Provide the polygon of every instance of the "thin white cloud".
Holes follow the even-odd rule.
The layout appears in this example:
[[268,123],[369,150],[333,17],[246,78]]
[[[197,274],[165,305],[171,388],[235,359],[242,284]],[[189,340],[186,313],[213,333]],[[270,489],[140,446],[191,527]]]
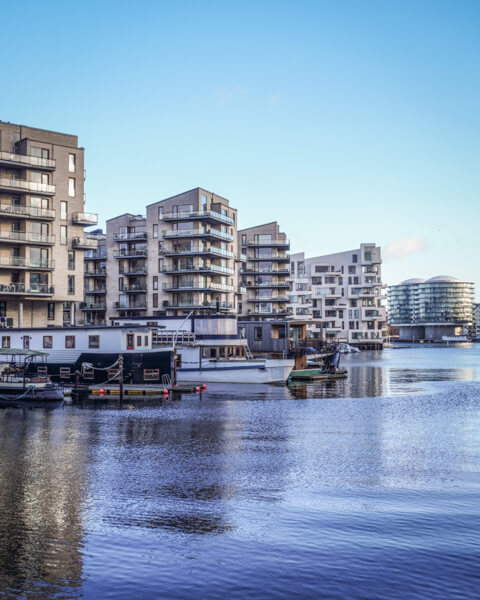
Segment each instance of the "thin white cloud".
[[426,240],[423,238],[410,236],[406,236],[398,240],[393,242],[387,246],[385,253],[385,258],[390,259],[402,259],[412,255],[421,253],[425,251],[427,247]]
[[215,88],[215,94],[217,98],[223,101],[229,101],[239,96],[244,95],[246,91],[244,87],[240,85],[234,85],[236,86],[227,87],[223,86],[219,86]]

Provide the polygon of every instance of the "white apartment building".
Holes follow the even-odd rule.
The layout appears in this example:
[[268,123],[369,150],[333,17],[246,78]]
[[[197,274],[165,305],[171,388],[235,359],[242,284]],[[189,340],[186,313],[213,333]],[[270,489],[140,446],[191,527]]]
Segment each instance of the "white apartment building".
[[309,336],[326,340],[334,340],[360,346],[377,347],[382,345],[386,334],[386,312],[383,292],[384,286],[381,279],[381,249],[374,244],[364,242],[358,249],[306,259],[303,253],[293,254],[290,259],[290,282],[291,286],[290,299],[291,318],[305,320],[307,311],[312,321],[309,330]]

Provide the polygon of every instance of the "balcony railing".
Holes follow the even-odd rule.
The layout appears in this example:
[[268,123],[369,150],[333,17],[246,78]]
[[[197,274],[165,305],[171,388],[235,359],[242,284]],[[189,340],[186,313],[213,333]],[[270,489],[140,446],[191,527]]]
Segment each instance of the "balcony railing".
[[185,266],[181,267],[173,265],[166,265],[162,267],[161,271],[168,273],[179,273],[200,272],[229,275],[233,275],[235,273],[234,269],[217,265],[210,264],[212,265],[195,265]]
[[106,310],[106,304],[104,303],[93,303],[85,302],[80,305],[80,310]]
[[89,250],[85,252],[84,257],[85,260],[101,260],[105,261],[107,260],[107,256],[105,252],[90,250]]
[[232,218],[212,210],[206,211],[193,210],[191,211],[182,212],[174,213],[174,212],[163,214],[163,220],[168,221],[176,221],[192,219],[197,220],[210,220],[221,221],[230,224],[234,224],[234,219]]
[[34,218],[47,219],[55,219],[55,210],[37,207],[23,205],[1,204],[0,207],[0,214],[5,216]]
[[54,169],[57,162],[53,159],[46,158],[29,155],[5,152],[6,151],[0,151],[0,161],[13,163],[21,165],[25,165],[43,168]]
[[44,285],[42,284],[27,286],[23,283],[12,283],[8,284],[0,284],[0,294],[2,295],[6,294],[37,295],[50,296],[54,294],[54,287],[46,284]]
[[194,247],[186,248],[175,249],[169,248],[162,248],[159,250],[159,254],[168,255],[174,255],[183,254],[187,255],[192,254],[209,254],[209,253],[228,258],[233,258],[235,253],[213,246],[208,247],[210,248],[203,248],[199,246],[192,246]]
[[181,230],[170,231],[166,230],[163,231],[163,237],[166,239],[184,238],[199,237],[218,237],[224,240],[233,241],[234,237],[231,235],[220,230],[213,228],[203,230],[199,229]]
[[147,304],[145,300],[145,302],[127,303],[126,304],[118,301],[117,301],[113,303],[113,308],[118,309],[147,309]]
[[55,242],[55,235],[49,235],[33,232],[9,231],[0,231],[0,240],[5,241],[23,242],[27,243],[42,244],[49,244],[53,245]]
[[131,267],[130,269],[126,270],[119,270],[119,274],[121,275],[128,276],[140,275],[148,273],[147,272],[147,268],[145,267],[140,267],[134,268],[136,267]]
[[98,215],[91,213],[86,213],[76,212],[72,214],[72,220],[73,224],[83,225],[87,226],[96,225],[98,222]]
[[245,262],[247,260],[247,256],[244,254],[236,254],[235,256],[235,260],[238,262]]
[[120,289],[121,292],[140,293],[145,293],[147,290],[147,286],[145,282],[144,284],[140,284],[132,285],[129,286],[125,285],[121,286]]
[[51,260],[38,260],[28,259],[24,257],[12,256],[4,256],[0,258],[0,268],[4,267],[7,268],[37,269],[44,269],[53,270],[55,266],[55,261]]
[[106,276],[106,269],[100,269],[96,270],[87,270],[84,272],[84,276],[87,277],[102,277]]
[[170,302],[166,301],[164,304],[164,308],[176,308],[185,309],[189,308],[191,309],[195,308],[202,309],[216,309],[217,307],[221,309],[229,310],[233,308],[233,303],[227,302],[204,302],[200,304],[195,304],[186,302],[182,303],[178,302],[174,300],[175,301]]
[[83,249],[92,249],[96,248],[98,244],[98,240],[94,238],[75,237],[71,239],[72,248]]
[[146,240],[147,238],[147,232],[143,231],[141,232],[136,232],[114,233],[112,238],[116,241],[140,240]]
[[165,291],[188,290],[212,290],[224,292],[234,292],[234,286],[224,284],[201,282],[193,280],[187,281],[169,284],[167,283],[163,284],[162,289]]
[[55,194],[55,186],[48,184],[36,182],[32,182],[20,179],[15,179],[0,177],[0,188],[3,188],[17,190],[21,190],[51,195]]
[[146,257],[147,255],[147,248],[143,248],[141,249],[131,249],[133,250],[126,249],[122,249],[118,251],[114,252],[113,256],[116,258],[140,257]]
[[84,289],[84,293],[87,294],[106,294],[106,287],[104,288],[90,288],[92,289],[86,288]]
[[289,248],[290,244],[289,240],[273,239],[266,241],[247,241],[247,246],[258,247],[274,247]]

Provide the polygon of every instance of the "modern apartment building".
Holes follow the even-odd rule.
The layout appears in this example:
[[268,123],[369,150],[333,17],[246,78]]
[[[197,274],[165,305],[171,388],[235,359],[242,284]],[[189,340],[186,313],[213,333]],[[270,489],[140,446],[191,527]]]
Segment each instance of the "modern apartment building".
[[191,310],[196,314],[236,313],[238,291],[236,275],[238,260],[235,253],[237,241],[237,211],[230,206],[228,200],[202,188],[191,190],[146,206],[146,215],[125,214],[107,221],[106,303],[107,307],[107,318],[154,316],[172,316],[187,315]]
[[84,302],[80,304],[80,309],[83,314],[82,323],[86,325],[107,325],[106,315],[107,301],[106,295],[107,291],[106,285],[107,269],[107,245],[106,236],[101,229],[89,232],[89,239],[97,239],[97,248],[85,251],[84,256],[85,263],[84,280]]
[[473,326],[474,318],[474,283],[462,281],[450,276],[437,276],[426,280],[419,278],[408,279],[398,285],[390,286],[388,290],[389,325],[400,327],[400,340],[422,340],[441,341],[443,336],[456,336],[464,334]]
[[83,251],[96,247],[96,242],[83,234],[84,227],[96,224],[97,216],[84,212],[84,149],[78,146],[77,136],[8,123],[0,121],[0,314],[4,325],[19,327],[38,327],[76,322],[75,304],[83,300]]
[[290,305],[293,319],[305,320],[308,314],[312,321],[308,326],[310,336],[328,341],[338,341],[365,347],[378,347],[382,345],[386,334],[386,310],[384,305],[383,286],[381,275],[381,249],[374,244],[364,243],[358,249],[306,259],[303,253],[292,255],[290,263]]
[[272,222],[238,231],[238,252],[244,260],[241,269],[241,284],[246,293],[241,298],[241,311],[242,318],[258,320],[277,318],[285,318],[289,313],[288,308],[290,284],[287,280],[289,273],[289,253],[290,245],[285,233],[280,232],[278,222]]

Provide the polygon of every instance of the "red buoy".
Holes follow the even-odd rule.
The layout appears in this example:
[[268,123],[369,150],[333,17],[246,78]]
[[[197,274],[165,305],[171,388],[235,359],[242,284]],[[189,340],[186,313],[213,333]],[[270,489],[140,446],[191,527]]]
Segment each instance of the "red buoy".
[[206,384],[202,384],[201,388],[202,390],[203,391],[207,389],[207,388]]
[[200,392],[200,387],[198,386],[196,387],[195,388],[195,392],[198,393]]
[[166,395],[168,395],[168,391],[165,387],[163,390],[163,394]]
[[105,394],[105,391],[102,387],[99,391],[99,395],[102,396]]

